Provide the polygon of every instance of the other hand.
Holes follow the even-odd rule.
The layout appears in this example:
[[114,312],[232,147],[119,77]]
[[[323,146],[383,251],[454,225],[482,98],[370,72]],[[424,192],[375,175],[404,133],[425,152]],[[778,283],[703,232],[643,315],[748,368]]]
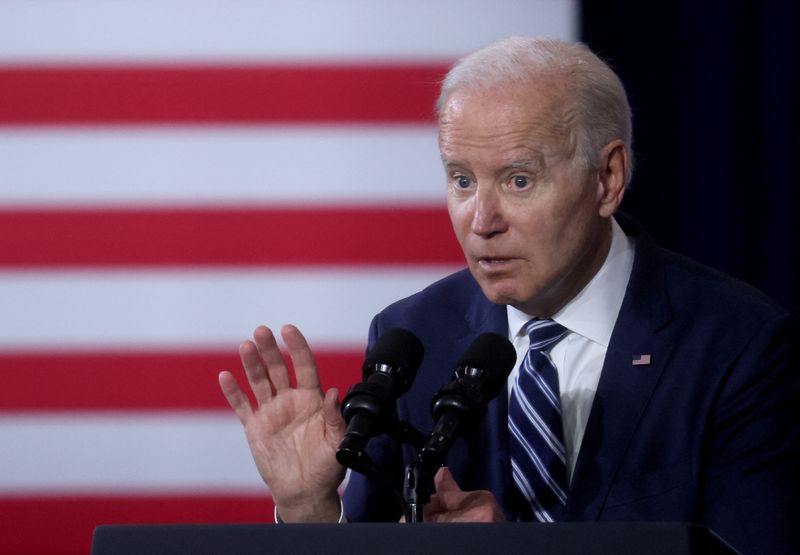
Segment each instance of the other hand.
[[448,468],[443,467],[437,473],[434,479],[436,492],[431,498],[430,502],[424,508],[423,520],[427,522],[504,522],[506,519],[495,497],[491,492],[482,490],[476,491],[463,491],[457,484]]

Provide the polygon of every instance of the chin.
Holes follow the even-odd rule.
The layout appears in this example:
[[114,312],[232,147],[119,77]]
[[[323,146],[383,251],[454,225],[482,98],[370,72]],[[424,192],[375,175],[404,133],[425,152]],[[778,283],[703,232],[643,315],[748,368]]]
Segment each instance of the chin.
[[510,275],[493,277],[488,277],[482,272],[480,268],[469,267],[474,279],[478,282],[485,297],[491,302],[495,304],[517,306],[524,303],[530,297],[523,294],[520,288],[520,280],[515,276]]
[[533,292],[529,291],[527,292],[521,291],[517,288],[510,287],[495,282],[479,281],[483,294],[490,302],[500,305],[510,305],[526,313],[537,316],[536,311],[541,312],[542,307],[535,303],[531,303],[532,299],[536,298],[536,293],[542,294],[539,290]]
[[489,301],[495,304],[508,305],[515,305],[519,304],[519,300],[518,296],[514,291],[495,283],[480,281],[479,282],[483,293]]

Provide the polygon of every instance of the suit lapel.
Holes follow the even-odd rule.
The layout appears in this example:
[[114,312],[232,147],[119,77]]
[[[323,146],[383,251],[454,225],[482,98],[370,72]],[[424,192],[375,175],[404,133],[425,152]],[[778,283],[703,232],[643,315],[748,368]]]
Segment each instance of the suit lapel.
[[570,488],[566,514],[569,519],[592,520],[598,519],[627,450],[660,377],[670,358],[674,345],[659,333],[669,322],[671,317],[662,258],[654,244],[638,229],[634,229],[634,235],[638,234],[634,266],[623,303],[610,342]]
[[[626,451],[673,349],[672,343],[657,341],[644,330],[630,330],[626,338],[618,340],[614,348],[608,351],[584,436],[570,490],[567,513],[574,516],[581,515],[581,520],[596,520],[599,516]],[[647,365],[633,365],[632,361],[646,354],[650,356],[651,363]]]

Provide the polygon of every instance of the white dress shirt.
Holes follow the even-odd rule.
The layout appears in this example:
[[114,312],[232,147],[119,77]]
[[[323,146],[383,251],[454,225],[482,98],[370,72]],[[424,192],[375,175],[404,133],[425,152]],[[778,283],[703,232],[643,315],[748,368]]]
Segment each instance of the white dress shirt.
[[[634,241],[626,236],[616,221],[612,219],[612,242],[606,259],[598,272],[579,294],[551,318],[569,330],[568,334],[551,349],[550,355],[558,374],[563,428],[567,460],[568,479],[571,480],[613,329],[618,316],[631,272],[634,258]],[[508,305],[507,310],[509,337],[517,352],[517,363],[508,380],[508,393],[512,388],[519,368],[528,349],[529,340],[523,326],[533,317]]]

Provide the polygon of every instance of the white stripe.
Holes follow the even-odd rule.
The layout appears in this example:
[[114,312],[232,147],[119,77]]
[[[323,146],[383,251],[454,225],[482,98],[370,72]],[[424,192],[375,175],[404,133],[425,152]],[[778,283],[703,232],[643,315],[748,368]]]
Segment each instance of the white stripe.
[[512,457],[511,461],[512,471],[517,485],[529,501],[534,502],[539,505],[538,501],[536,498],[531,485],[524,473],[520,468],[517,462]]
[[538,510],[540,511],[535,511],[535,514],[540,522],[550,522],[550,523],[554,522],[554,519],[544,510]]
[[72,348],[110,349],[117,347],[148,346],[171,348],[192,346],[229,348],[250,335],[253,328],[261,323],[276,327],[288,322],[298,325],[312,343],[360,346],[364,344],[369,323],[373,315],[393,301],[419,290],[456,268],[440,267],[413,269],[380,267],[351,270],[322,269],[254,270],[133,270],[37,272],[33,271],[10,271],[0,273],[0,303],[4,316],[0,321],[0,349],[23,348],[47,349]]
[[545,397],[556,411],[560,414],[560,400],[552,390],[549,385],[544,379],[540,371],[534,368],[533,363],[532,356],[527,356],[524,360],[524,369],[533,379]]
[[568,39],[577,37],[577,0],[436,0],[376,1],[358,0],[275,0],[267,1],[197,0],[80,0],[65,2],[58,0],[4,0],[0,5],[0,60],[39,59],[48,60],[101,59],[162,60],[166,58],[202,59],[305,58],[311,59],[372,58],[454,58],[503,36],[540,34]]
[[516,484],[524,493],[525,497],[531,506],[534,516],[541,522],[553,522],[552,518],[542,505],[536,496],[531,485],[522,471],[516,462],[512,459],[512,471]]
[[566,464],[565,453],[565,448],[561,440],[557,437],[530,403],[528,399],[520,394],[513,397],[516,398],[530,421],[553,452],[558,456],[562,463]]
[[543,463],[538,454],[526,440],[522,433],[513,421],[509,421],[509,427],[518,444],[522,447],[535,467],[541,477],[561,501],[562,505],[566,503],[566,495],[560,486],[550,474],[548,470]]
[[0,128],[0,151],[4,162],[0,166],[0,203],[7,205],[73,205],[130,203],[196,205],[201,204],[293,203],[312,204],[333,203],[422,203],[445,206],[444,175],[438,153],[436,129],[432,124],[403,126],[250,126],[116,127],[111,129],[46,127]]
[[[546,423],[532,405],[527,395],[520,389],[519,382],[523,374],[518,374],[512,393],[510,400],[510,404],[517,403],[527,417],[529,422],[536,428],[542,438],[548,445],[558,456],[565,464],[565,448],[561,440],[550,428],[549,423]],[[509,410],[510,415],[513,412]]]
[[47,413],[39,415],[0,415],[0,469],[0,494],[42,492],[136,491],[157,490],[181,491],[246,490],[264,492],[264,485],[253,464],[241,426],[232,412],[142,413]]

